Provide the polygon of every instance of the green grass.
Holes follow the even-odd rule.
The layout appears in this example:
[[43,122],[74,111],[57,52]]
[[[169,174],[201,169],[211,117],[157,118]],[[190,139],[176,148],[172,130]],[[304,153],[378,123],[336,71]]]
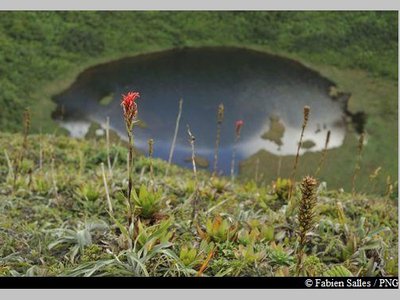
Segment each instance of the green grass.
[[[165,177],[166,161],[153,160],[155,180],[151,180],[149,172],[150,161],[142,156],[135,156],[133,172],[136,208],[136,214],[141,221],[136,224],[139,234],[130,248],[130,234],[127,227],[127,207],[124,194],[127,187],[126,160],[127,149],[114,142],[111,146],[111,159],[115,162],[111,177],[106,168],[106,176],[113,214],[109,214],[100,164],[107,162],[107,152],[104,137],[82,141],[55,135],[33,135],[28,137],[27,147],[23,149],[23,137],[18,134],[0,133],[0,147],[4,152],[0,153],[0,276],[248,276],[296,276],[298,244],[298,202],[301,192],[296,188],[291,202],[287,198],[289,186],[287,180],[278,180],[270,185],[258,185],[252,181],[232,184],[227,178],[210,179],[207,173],[198,171],[197,216],[195,223],[191,222],[193,196],[196,188],[191,171],[173,166]],[[315,223],[307,239],[302,276],[398,276],[398,208],[392,194],[385,197],[354,195],[325,188],[323,183],[318,189]],[[12,174],[21,152],[23,156],[15,178]],[[42,168],[39,163],[41,152]]]

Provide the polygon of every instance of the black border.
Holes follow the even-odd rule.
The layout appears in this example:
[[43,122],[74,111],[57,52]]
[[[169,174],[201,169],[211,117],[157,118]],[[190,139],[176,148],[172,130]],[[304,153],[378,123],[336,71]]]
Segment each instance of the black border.
[[[45,288],[58,289],[328,289],[398,289],[398,277],[295,277],[0,277],[0,289],[41,289]],[[341,284],[320,286],[322,281],[330,283],[339,282],[343,282],[342,287]],[[355,286],[347,286],[347,280],[350,280]],[[315,287],[315,282],[319,279],[320,281],[319,287]],[[309,287],[305,284],[307,280],[313,284]],[[383,284],[391,281],[391,285]],[[360,285],[364,282],[364,287]]]

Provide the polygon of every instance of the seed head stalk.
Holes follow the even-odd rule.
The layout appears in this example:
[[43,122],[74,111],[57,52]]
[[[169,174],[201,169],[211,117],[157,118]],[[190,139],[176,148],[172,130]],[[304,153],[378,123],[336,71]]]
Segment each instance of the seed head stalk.
[[300,137],[300,141],[299,141],[296,155],[292,172],[290,177],[291,183],[289,190],[288,200],[289,199],[290,200],[292,193],[293,188],[295,179],[295,176],[299,159],[299,154],[302,143],[303,138],[305,129],[307,125],[309,119],[310,107],[308,106],[304,106],[303,113],[303,121],[301,133]]
[[106,138],[107,156],[107,161],[109,173],[110,177],[112,177],[112,168],[110,154],[110,139],[109,134],[110,124],[110,120],[108,116],[107,115],[106,122]]
[[195,188],[194,192],[192,196],[192,204],[193,208],[192,215],[192,222],[193,224],[196,219],[197,214],[198,188],[198,183],[197,172],[196,163],[195,158],[196,160],[195,153],[195,137],[192,133],[190,129],[189,125],[187,125],[187,132],[189,136],[189,140],[191,147],[191,156],[193,171],[195,183]]
[[305,176],[301,184],[301,190],[302,196],[299,205],[298,221],[299,225],[299,245],[297,255],[297,271],[299,276],[302,269],[302,265],[304,250],[305,245],[306,247],[306,236],[309,231],[313,228],[315,221],[315,208],[317,201],[316,190],[317,184],[317,180],[310,176]]
[[282,157],[283,156],[279,155],[278,160],[277,174],[277,178],[281,177],[280,176],[281,170],[282,161]]
[[148,152],[150,168],[150,176],[153,187],[154,187],[154,178],[153,161],[154,145],[154,141],[153,139],[149,139],[148,142]]
[[353,196],[355,195],[356,191],[355,185],[356,181],[356,178],[361,168],[361,164],[362,154],[364,143],[365,134],[363,133],[362,133],[359,138],[358,147],[358,153],[355,167],[352,179],[352,192]]
[[42,171],[43,165],[43,148],[42,144],[43,140],[42,130],[40,130],[39,145],[39,170]]
[[214,164],[212,176],[213,177],[217,175],[217,169],[218,157],[218,153],[220,141],[221,127],[224,117],[224,105],[221,103],[218,108],[217,115],[217,129],[216,140],[214,158]]
[[328,146],[330,140],[330,136],[331,132],[330,129],[327,133],[325,143],[324,149],[322,153],[321,158],[319,162],[318,167],[315,173],[315,177],[317,177],[321,169],[323,164],[326,159]]
[[197,172],[195,158],[196,160],[195,153],[195,138],[193,134],[191,132],[189,125],[187,125],[187,132],[189,136],[189,141],[191,145],[191,156],[193,171],[195,183],[197,188]]
[[235,124],[235,141],[233,147],[232,157],[231,164],[231,181],[233,184],[235,177],[235,173],[234,175],[235,167],[236,150],[240,137],[241,129],[244,123],[242,120],[238,120]]
[[17,156],[15,163],[14,180],[13,185],[15,189],[15,187],[17,178],[20,166],[21,165],[25,155],[25,152],[28,146],[28,136],[30,128],[31,122],[31,118],[30,109],[28,108],[24,110],[23,117],[23,141],[22,146]]
[[258,180],[259,165],[260,163],[259,158],[256,159],[255,174],[255,181],[257,184]]
[[112,205],[109,194],[108,186],[106,176],[104,165],[103,161],[101,164],[101,168],[102,172],[103,182],[106,194],[106,198],[108,206],[108,212],[112,217],[113,213],[113,210]]

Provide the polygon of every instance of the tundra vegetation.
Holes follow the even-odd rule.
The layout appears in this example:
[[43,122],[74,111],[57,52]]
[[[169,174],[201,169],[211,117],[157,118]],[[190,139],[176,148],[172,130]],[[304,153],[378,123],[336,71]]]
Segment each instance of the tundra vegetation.
[[[0,127],[0,276],[398,276],[397,111],[397,12],[0,12]],[[196,129],[184,124],[191,153],[192,170],[184,169],[153,157],[153,147],[158,140],[149,140],[148,156],[134,150],[134,127],[141,122],[135,118],[140,102],[136,93],[124,95],[121,116],[126,122],[128,143],[115,138],[108,128],[105,136],[82,140],[69,138],[59,129],[54,129],[51,113],[55,106],[50,99],[53,94],[68,86],[82,68],[112,59],[140,53],[178,47],[214,46],[240,46],[288,56],[314,68],[337,83],[340,90],[352,93],[347,109],[353,112],[364,111],[368,117],[361,134],[356,134],[357,128],[351,125],[343,147],[318,153],[277,158],[266,153],[260,153],[244,162],[237,162],[233,150],[230,178],[218,175],[218,153],[224,105],[217,112],[215,161],[212,174],[196,167],[202,160],[196,153]],[[299,125],[299,140],[297,153],[308,144],[302,138],[308,119],[312,117],[313,107],[304,107],[304,123]],[[278,133],[267,132],[265,138],[278,141],[284,129],[274,120]],[[232,129],[238,143],[241,129],[248,120],[238,120]],[[182,105],[181,100],[177,114],[177,131]],[[172,140],[171,157],[175,144]]]

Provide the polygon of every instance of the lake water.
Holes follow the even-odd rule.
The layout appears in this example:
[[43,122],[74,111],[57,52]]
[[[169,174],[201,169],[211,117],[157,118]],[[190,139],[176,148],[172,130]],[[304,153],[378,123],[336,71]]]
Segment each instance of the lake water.
[[[168,160],[177,115],[179,99],[184,98],[183,109],[173,162],[180,165],[191,167],[191,164],[185,161],[191,154],[186,128],[188,123],[196,139],[196,154],[208,160],[212,169],[215,143],[217,108],[220,103],[224,103],[225,111],[224,120],[222,124],[218,166],[219,171],[225,174],[229,172],[233,145],[235,137],[234,128],[235,121],[240,119],[244,121],[240,140],[237,150],[237,157],[239,161],[247,158],[262,149],[279,155],[295,154],[303,121],[303,108],[306,104],[311,107],[310,119],[305,133],[304,140],[312,141],[315,145],[309,149],[302,149],[301,154],[305,151],[320,151],[324,146],[327,130],[331,130],[329,148],[340,147],[345,137],[344,115],[341,104],[329,97],[329,90],[334,84],[313,71],[294,61],[256,51],[232,48],[199,48],[193,49],[172,50],[128,58],[96,66],[82,72],[71,86],[59,95],[54,96],[54,100],[64,111],[60,125],[68,129],[73,137],[84,137],[91,123],[95,122],[104,126],[107,115],[110,119],[111,129],[115,130],[123,139],[126,135],[120,103],[122,94],[132,90],[140,92],[141,96],[137,102],[139,110],[138,118],[144,122],[144,128],[134,128],[135,145],[146,152],[148,138],[154,138],[154,156]],[[280,121],[285,128],[280,147],[274,142],[261,137],[270,129],[272,115]],[[108,97],[110,101],[106,105],[101,101]]]

